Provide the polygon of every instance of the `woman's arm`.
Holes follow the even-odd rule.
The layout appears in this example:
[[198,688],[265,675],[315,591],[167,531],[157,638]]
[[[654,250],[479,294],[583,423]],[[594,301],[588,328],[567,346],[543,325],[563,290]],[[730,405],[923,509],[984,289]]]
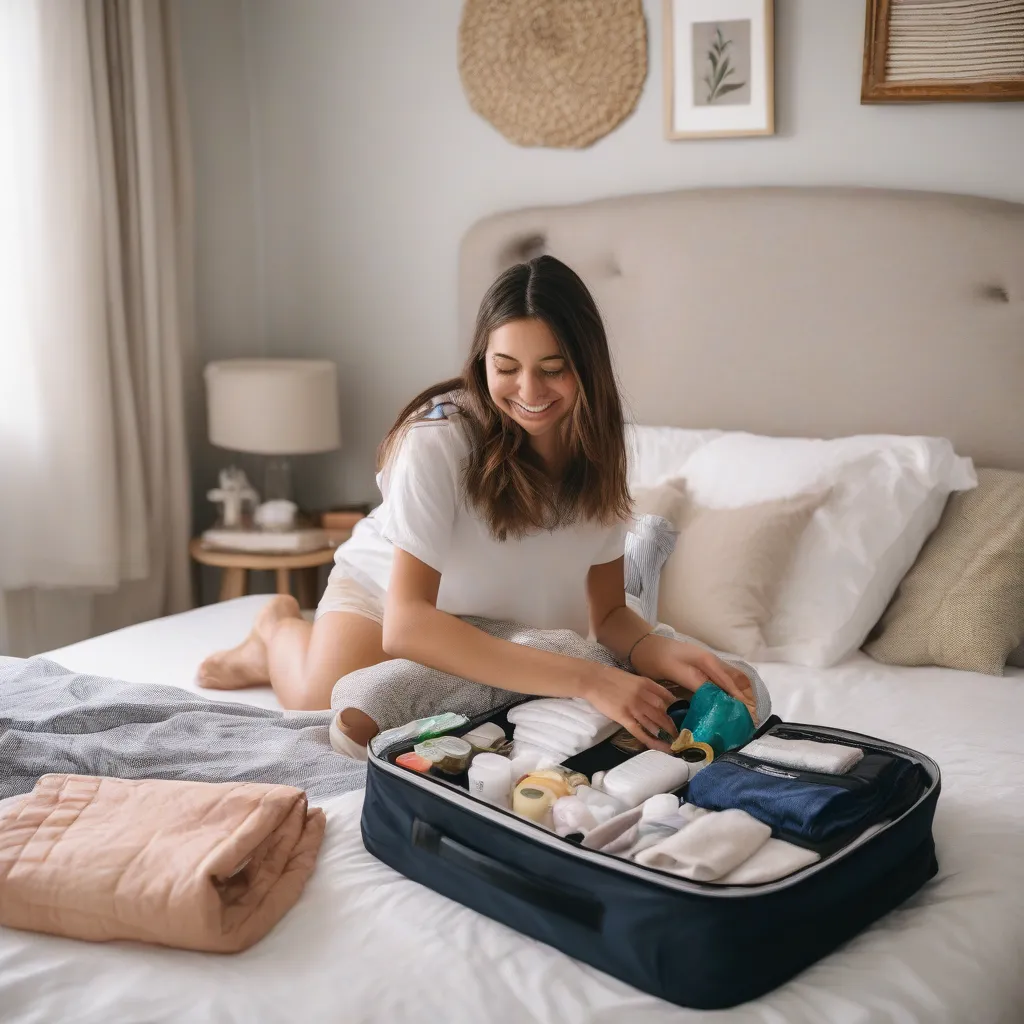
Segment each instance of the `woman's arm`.
[[649,746],[667,750],[667,744],[655,739],[648,730],[674,729],[665,711],[673,695],[652,680],[584,660],[537,650],[494,637],[453,616],[435,608],[442,574],[409,553],[396,547],[385,607],[383,634],[384,652],[482,683],[526,694],[560,697],[585,697],[600,711],[619,722]]
[[750,682],[744,674],[703,647],[652,634],[650,625],[626,605],[624,586],[624,558],[593,566],[588,573],[587,587],[592,631],[597,641],[610,650],[623,662],[628,658],[637,672],[654,679],[668,679],[693,692],[709,680],[746,705],[753,716],[755,700]]

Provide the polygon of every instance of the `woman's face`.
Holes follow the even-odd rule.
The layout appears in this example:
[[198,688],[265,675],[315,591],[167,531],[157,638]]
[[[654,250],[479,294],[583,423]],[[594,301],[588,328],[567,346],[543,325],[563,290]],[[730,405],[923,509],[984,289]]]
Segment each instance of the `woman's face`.
[[577,389],[576,380],[559,348],[553,333],[543,321],[532,319],[520,319],[505,324],[491,332],[485,356],[488,389],[495,405],[521,426],[532,438],[537,439],[549,434],[571,410]]

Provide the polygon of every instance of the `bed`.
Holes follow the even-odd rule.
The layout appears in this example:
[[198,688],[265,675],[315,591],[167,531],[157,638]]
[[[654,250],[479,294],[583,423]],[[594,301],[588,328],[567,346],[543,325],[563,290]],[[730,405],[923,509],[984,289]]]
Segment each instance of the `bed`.
[[[427,1015],[454,1021],[728,1021],[734,1024],[815,1022],[1020,1022],[1024,1013],[1024,670],[1011,669],[1001,678],[945,669],[887,667],[859,653],[830,669],[813,669],[776,663],[758,664],[779,715],[793,721],[832,723],[895,740],[931,754],[941,765],[943,790],[934,824],[940,872],[918,895],[831,956],[761,1000],[713,1014],[670,1007],[404,879],[365,853],[359,835],[360,792],[325,800],[329,830],[316,872],[300,901],[268,938],[244,954],[221,957],[125,944],[93,945],[0,929],[0,1018],[20,1024],[57,1021],[380,1021]],[[500,215],[473,226],[462,248],[460,286],[463,327],[484,286],[504,264],[538,251],[551,251],[580,270],[602,306],[633,413],[642,422],[827,437],[859,432],[928,433],[947,437],[980,464],[1024,469],[1024,404],[1018,400],[1024,362],[1024,207],[968,198],[892,192],[782,189],[671,193]],[[248,597],[145,624],[49,653],[68,668],[194,689],[194,668],[207,652],[239,641],[264,597]],[[273,694],[256,689],[225,696],[273,708]]]

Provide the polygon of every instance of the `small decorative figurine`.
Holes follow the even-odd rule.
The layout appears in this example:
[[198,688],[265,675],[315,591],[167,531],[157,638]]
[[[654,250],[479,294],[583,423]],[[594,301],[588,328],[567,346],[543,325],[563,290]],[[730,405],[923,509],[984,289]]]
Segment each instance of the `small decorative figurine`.
[[254,509],[259,502],[259,495],[251,485],[242,469],[233,466],[219,471],[219,487],[207,492],[207,499],[221,506],[220,524],[226,528],[241,528],[244,524],[245,507],[250,504]]

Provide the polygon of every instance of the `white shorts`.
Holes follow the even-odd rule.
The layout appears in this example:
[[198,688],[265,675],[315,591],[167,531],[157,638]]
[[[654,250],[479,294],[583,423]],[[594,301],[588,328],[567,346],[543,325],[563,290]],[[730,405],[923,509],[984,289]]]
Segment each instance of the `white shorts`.
[[328,612],[343,612],[360,615],[373,621],[379,625],[383,624],[383,602],[362,584],[348,575],[343,567],[335,565],[332,569],[324,592],[316,609],[315,619]]

